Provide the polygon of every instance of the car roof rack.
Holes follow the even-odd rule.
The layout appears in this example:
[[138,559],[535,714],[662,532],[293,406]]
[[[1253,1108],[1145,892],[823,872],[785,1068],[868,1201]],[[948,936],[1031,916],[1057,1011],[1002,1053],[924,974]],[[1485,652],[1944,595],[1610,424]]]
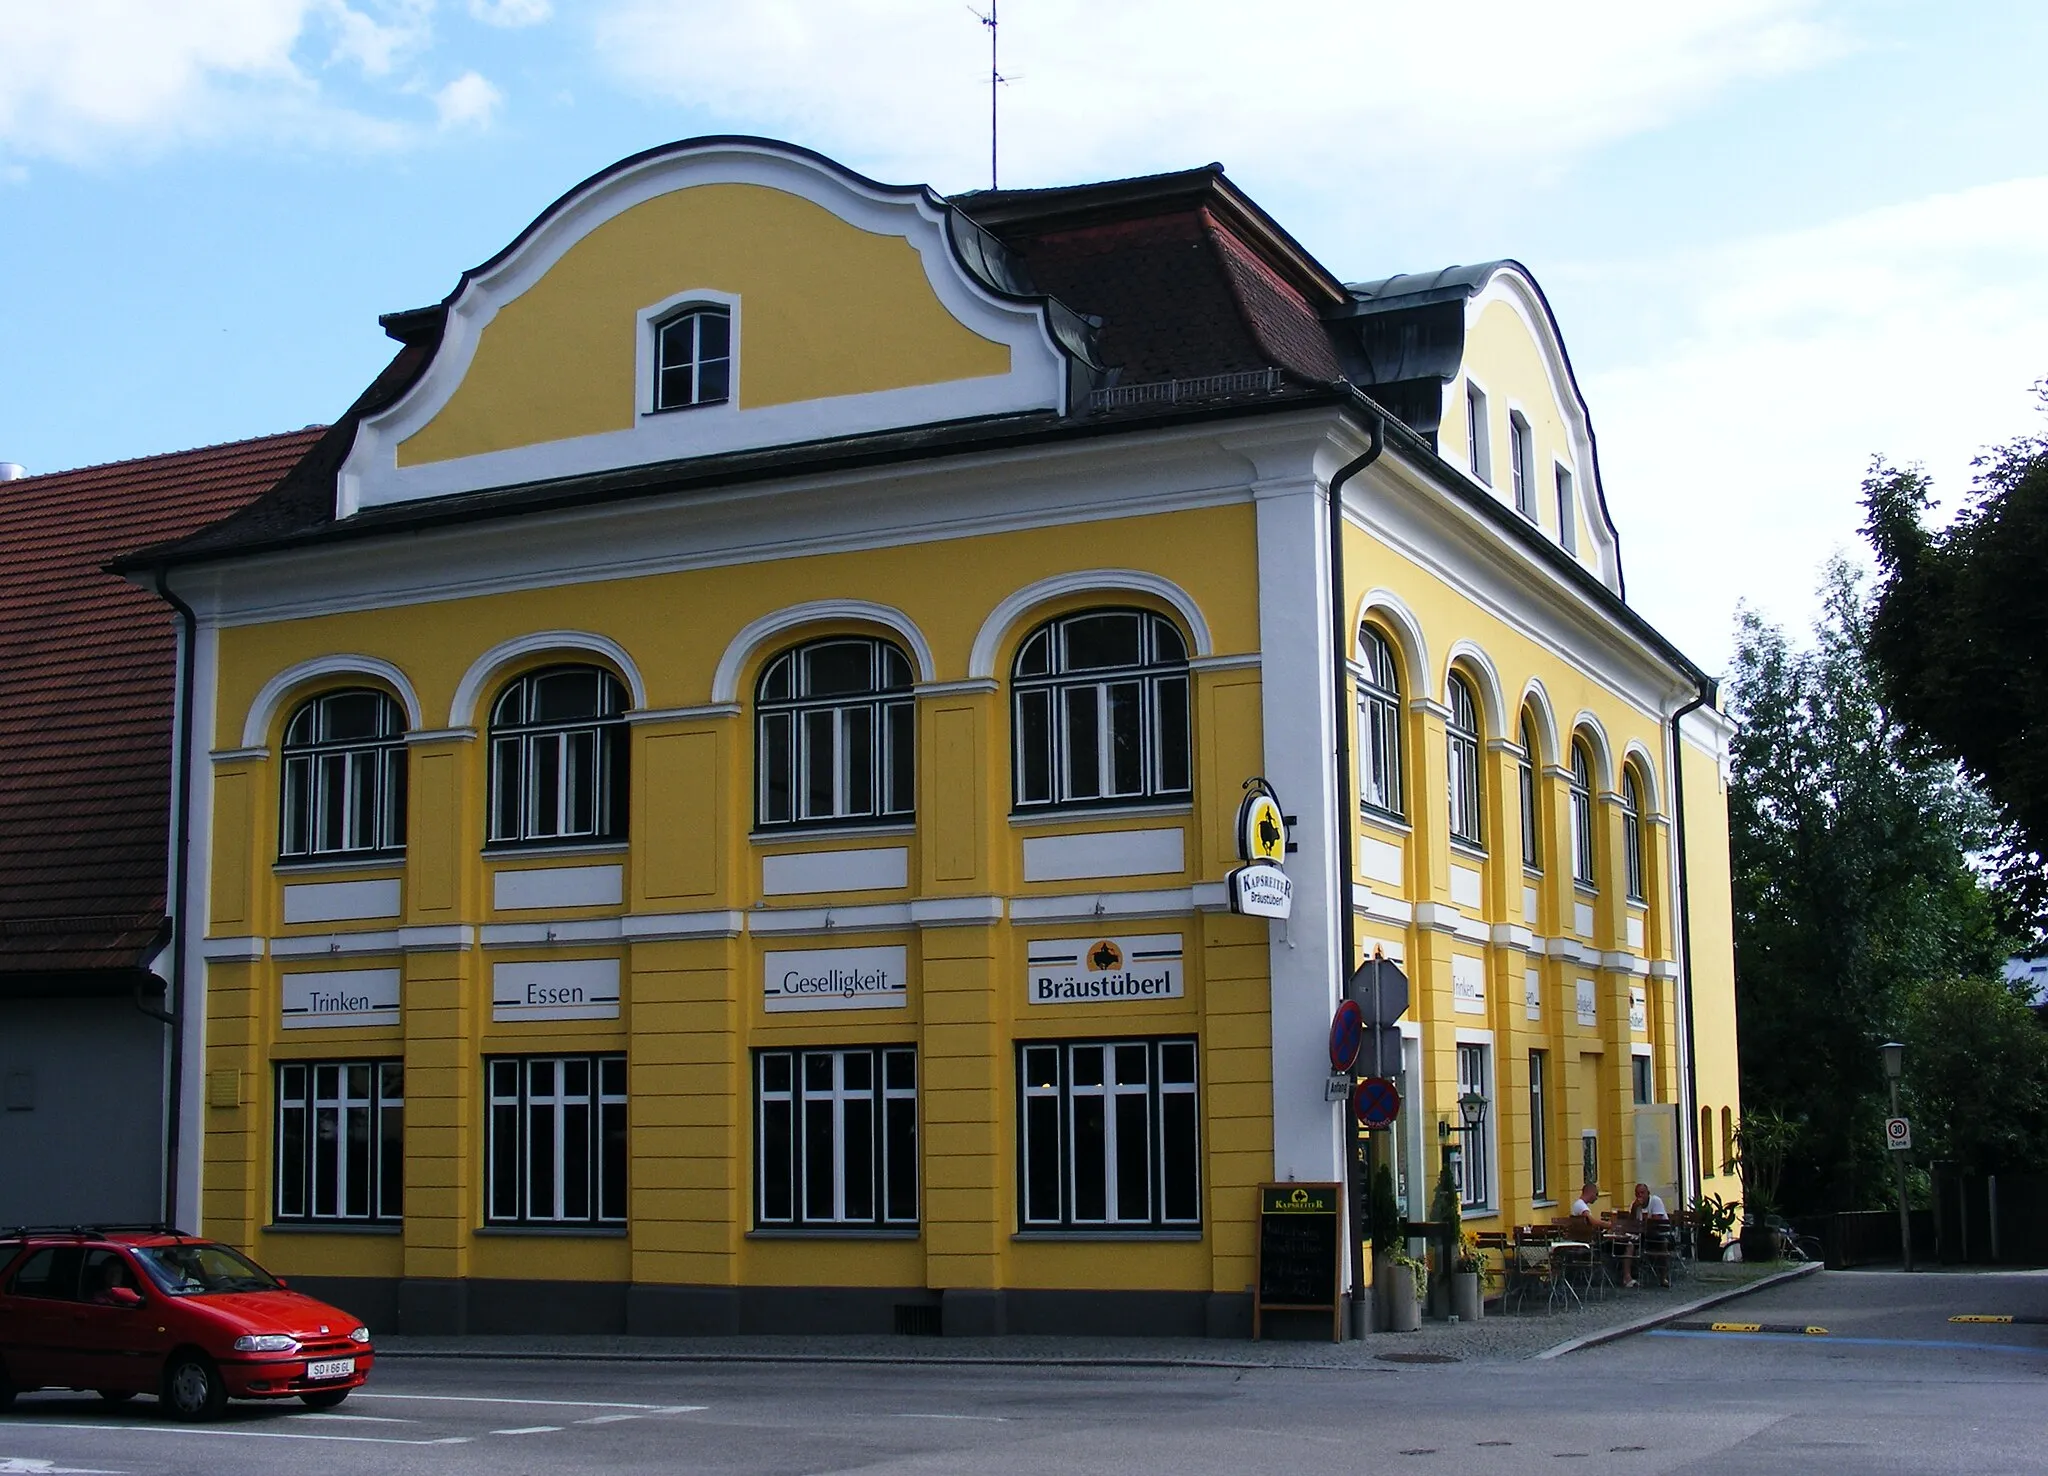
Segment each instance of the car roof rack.
[[20,1225],[0,1232],[0,1242],[22,1241],[31,1238],[69,1237],[84,1240],[99,1239],[111,1234],[132,1233],[169,1235],[182,1240],[190,1237],[177,1227],[158,1223],[100,1223],[96,1222],[59,1225]]

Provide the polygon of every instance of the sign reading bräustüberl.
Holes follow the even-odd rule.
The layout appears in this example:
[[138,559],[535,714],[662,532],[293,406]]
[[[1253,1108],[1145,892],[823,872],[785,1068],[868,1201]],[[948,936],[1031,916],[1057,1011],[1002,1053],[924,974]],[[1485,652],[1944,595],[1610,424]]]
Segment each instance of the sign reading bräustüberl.
[[1101,1003],[1182,998],[1184,993],[1182,938],[1178,933],[1124,937],[1095,937],[1036,941],[1027,944],[1027,1000],[1029,1004]]

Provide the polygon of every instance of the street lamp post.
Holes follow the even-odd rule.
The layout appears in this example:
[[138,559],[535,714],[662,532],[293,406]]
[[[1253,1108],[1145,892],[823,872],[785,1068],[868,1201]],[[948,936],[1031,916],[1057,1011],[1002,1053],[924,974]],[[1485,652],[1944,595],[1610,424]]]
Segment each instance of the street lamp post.
[[[1905,1166],[1905,1149],[1892,1149],[1901,1231],[1903,1269],[1908,1273],[1914,1269]],[[1903,1043],[1893,1041],[1880,1046],[1888,1085],[1891,1117],[1896,1118],[1900,1115],[1899,1093],[1906,1047]]]

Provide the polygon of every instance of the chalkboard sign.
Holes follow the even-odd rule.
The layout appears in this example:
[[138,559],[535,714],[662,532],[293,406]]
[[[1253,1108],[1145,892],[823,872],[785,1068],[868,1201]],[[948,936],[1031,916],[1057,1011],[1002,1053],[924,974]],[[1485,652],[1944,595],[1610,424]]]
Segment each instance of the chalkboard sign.
[[1260,1215],[1253,1334],[1256,1341],[1262,1334],[1265,1311],[1328,1311],[1332,1317],[1332,1341],[1342,1340],[1340,1272],[1341,1256],[1342,1186],[1335,1183],[1260,1185]]

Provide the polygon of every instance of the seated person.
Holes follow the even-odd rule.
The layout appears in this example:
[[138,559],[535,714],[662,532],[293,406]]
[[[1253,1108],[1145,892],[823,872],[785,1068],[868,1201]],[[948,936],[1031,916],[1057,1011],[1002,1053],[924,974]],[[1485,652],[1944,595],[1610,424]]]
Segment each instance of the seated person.
[[[1644,1261],[1658,1269],[1660,1285],[1670,1286],[1668,1252],[1670,1229],[1669,1216],[1661,1197],[1652,1193],[1646,1184],[1640,1182],[1635,1185],[1634,1196],[1628,1215],[1632,1222],[1631,1228],[1639,1232],[1649,1249]],[[1632,1242],[1624,1250],[1622,1255],[1623,1287],[1633,1287],[1636,1245]]]
[[139,1290],[132,1272],[119,1256],[109,1254],[94,1271],[87,1299],[96,1305],[124,1305],[110,1294],[116,1289],[124,1289],[139,1296]]
[[1590,1242],[1596,1236],[1598,1228],[1595,1224],[1593,1206],[1599,1197],[1598,1183],[1588,1181],[1582,1185],[1579,1196],[1572,1201],[1570,1208],[1570,1229],[1574,1238]]

